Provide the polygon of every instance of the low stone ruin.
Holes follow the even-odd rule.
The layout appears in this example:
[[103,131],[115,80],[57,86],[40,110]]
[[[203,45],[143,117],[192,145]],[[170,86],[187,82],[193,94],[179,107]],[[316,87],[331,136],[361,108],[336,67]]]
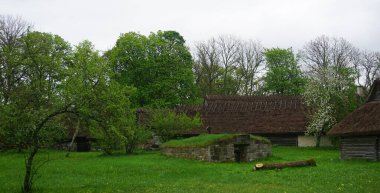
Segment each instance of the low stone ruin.
[[272,145],[268,140],[264,140],[259,138],[255,138],[250,135],[234,135],[232,139],[221,140],[214,143],[206,146],[196,147],[165,147],[161,148],[161,152],[166,155],[172,156],[180,158],[184,158],[200,160],[212,162],[250,162],[259,159],[266,158],[272,154]]

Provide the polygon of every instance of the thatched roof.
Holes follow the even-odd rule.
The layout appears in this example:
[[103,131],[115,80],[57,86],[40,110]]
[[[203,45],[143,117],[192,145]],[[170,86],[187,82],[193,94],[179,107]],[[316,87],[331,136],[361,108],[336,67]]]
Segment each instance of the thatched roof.
[[361,107],[350,114],[332,128],[328,133],[328,135],[335,136],[339,136],[362,135],[376,135],[380,134],[380,79],[376,79],[371,88],[369,96],[366,104]]
[[201,116],[204,127],[192,130],[190,133],[196,134],[201,133],[205,133],[207,127],[211,128],[211,133],[243,133],[266,134],[282,134],[301,133],[305,132],[307,123],[307,110],[304,104],[301,97],[297,96],[206,96],[205,99],[204,105],[201,111]]
[[346,117],[340,122],[333,127],[328,133],[328,135],[336,136],[341,135],[367,135],[380,134],[380,101],[373,101],[367,103]]

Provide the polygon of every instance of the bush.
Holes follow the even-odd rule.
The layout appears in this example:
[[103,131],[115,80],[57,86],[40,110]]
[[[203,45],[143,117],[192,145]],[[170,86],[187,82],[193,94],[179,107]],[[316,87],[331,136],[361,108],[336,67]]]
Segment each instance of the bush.
[[199,115],[197,115],[194,117],[190,117],[183,113],[179,113],[177,114],[173,112],[169,111],[162,110],[160,111],[155,111],[149,123],[149,126],[154,133],[159,136],[162,141],[163,142],[167,141],[175,136],[175,135],[188,130],[202,126],[201,125],[201,121]]

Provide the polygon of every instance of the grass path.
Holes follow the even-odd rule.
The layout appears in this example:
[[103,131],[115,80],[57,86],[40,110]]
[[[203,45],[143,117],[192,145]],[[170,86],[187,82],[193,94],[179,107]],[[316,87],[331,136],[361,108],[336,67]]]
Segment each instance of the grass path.
[[[299,192],[371,192],[375,193],[380,191],[380,163],[364,161],[339,161],[339,150],[329,149],[299,148],[274,147],[272,158],[262,161],[265,163],[290,161],[314,158],[317,162],[317,167],[293,168],[288,168],[278,171],[251,171],[253,163],[211,163],[173,158],[160,155],[159,152],[142,152],[133,155],[103,156],[99,152],[83,153],[72,153],[69,158],[65,158],[65,152],[48,151],[39,155],[39,159],[46,158],[48,154],[52,160],[40,170],[41,175],[36,183],[36,192],[80,192],[84,193],[97,192],[169,192],[177,193],[186,192]],[[0,193],[16,192],[20,189],[23,171],[23,154],[11,153],[0,153]]]

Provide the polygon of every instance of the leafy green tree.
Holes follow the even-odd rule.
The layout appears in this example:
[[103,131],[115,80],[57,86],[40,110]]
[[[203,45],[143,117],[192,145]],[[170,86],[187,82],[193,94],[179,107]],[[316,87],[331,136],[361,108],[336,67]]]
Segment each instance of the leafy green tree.
[[62,133],[63,128],[57,120],[58,116],[64,113],[68,113],[72,111],[72,105],[69,101],[63,100],[61,96],[62,92],[60,85],[65,79],[65,72],[68,66],[68,60],[67,56],[71,49],[68,43],[58,36],[46,33],[32,32],[21,38],[21,51],[19,57],[23,58],[19,65],[23,72],[23,79],[17,84],[15,84],[9,96],[8,103],[2,105],[1,108],[4,113],[5,117],[1,125],[7,132],[6,139],[13,140],[17,143],[22,143],[29,151],[28,155],[25,162],[26,170],[23,186],[23,192],[30,192],[32,187],[33,178],[36,173],[33,163],[34,157],[42,146],[51,142],[58,133]]
[[116,72],[115,79],[122,83],[131,85],[137,88],[137,94],[136,101],[137,106],[168,107],[173,107],[177,104],[182,104],[191,102],[195,99],[194,92],[194,82],[192,70],[192,58],[183,38],[178,32],[172,31],[159,31],[156,33],[151,33],[148,37],[132,32],[121,35],[117,41],[115,47],[106,54],[112,62],[113,68]]
[[108,154],[111,154],[113,149],[117,149],[129,142],[125,135],[134,132],[134,122],[129,121],[134,115],[130,106],[130,102],[129,98],[136,92],[135,88],[121,84],[109,78],[113,76],[113,72],[108,63],[94,48],[90,41],[83,41],[74,49],[72,64],[69,69],[70,76],[67,80],[65,87],[66,96],[70,97],[77,109],[77,114],[88,123],[91,132],[101,143],[102,150]]
[[62,119],[64,114],[72,114],[89,123],[91,129],[104,134],[106,143],[112,143],[122,135],[118,135],[122,129],[127,128],[129,123],[124,118],[131,115],[129,98],[136,89],[123,85],[111,79],[112,71],[106,61],[93,48],[90,42],[86,41],[78,45],[73,53],[69,44],[59,36],[40,32],[31,32],[20,38],[20,50],[17,54],[20,59],[18,65],[22,71],[22,77],[18,83],[13,85],[13,89],[9,93],[7,103],[0,103],[1,121],[1,139],[6,139],[5,143],[11,144],[20,143],[28,152],[25,162],[26,167],[22,192],[31,192],[35,175],[39,167],[33,161],[40,149],[62,138],[66,132]]
[[169,111],[165,110],[156,110],[153,114],[152,118],[149,122],[148,126],[156,135],[160,136],[160,138],[163,142],[167,141],[175,136],[175,135],[187,130],[194,128],[200,127],[201,125],[201,121],[199,115],[198,115],[194,117],[190,117],[183,113],[177,114],[174,112]]
[[140,144],[144,144],[150,137],[151,139],[151,132],[147,127],[143,126],[137,124],[137,121],[135,116],[129,116],[128,119],[129,123],[127,127],[123,127],[120,132],[123,137],[125,142],[124,144],[125,148],[125,152],[128,154],[133,152],[137,147]]
[[305,84],[305,80],[299,67],[293,52],[291,48],[287,49],[274,48],[265,50],[265,57],[267,65],[267,72],[265,76],[264,90],[269,94],[290,95],[298,95],[302,93]]

